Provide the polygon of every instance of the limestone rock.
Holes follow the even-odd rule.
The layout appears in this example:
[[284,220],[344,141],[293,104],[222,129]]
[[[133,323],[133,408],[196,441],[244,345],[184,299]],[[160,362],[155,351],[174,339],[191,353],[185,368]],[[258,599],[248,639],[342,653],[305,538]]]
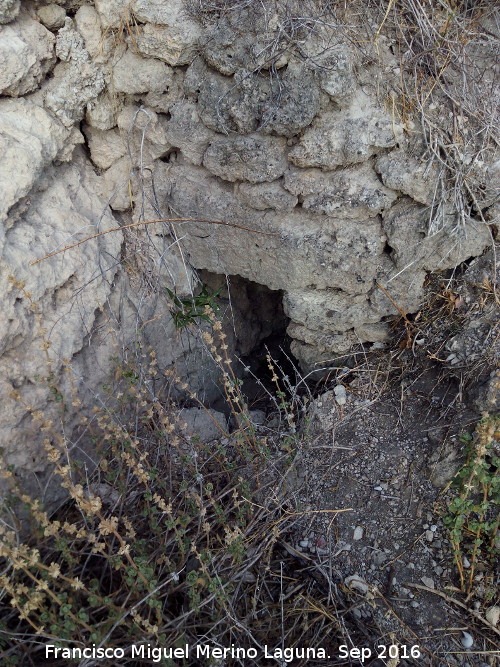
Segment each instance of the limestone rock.
[[99,183],[97,192],[102,199],[107,202],[112,210],[121,211],[129,210],[132,206],[129,184],[131,177],[131,164],[128,156],[124,156],[112,164],[99,178]]
[[138,94],[150,91],[164,92],[171,85],[172,79],[172,70],[166,63],[150,58],[144,58],[129,49],[124,54],[113,67],[112,80],[113,89],[117,92],[121,92],[129,94]]
[[103,64],[108,60],[113,50],[113,44],[111,35],[103,33],[98,12],[92,7],[85,5],[79,8],[75,16],[75,24],[78,31],[85,41],[85,47],[93,61],[98,64]]
[[195,104],[185,100],[181,100],[172,106],[170,110],[171,118],[166,127],[166,136],[171,145],[179,148],[184,156],[192,163],[196,165],[200,165],[202,161],[204,153],[206,149],[215,136],[213,132],[205,127],[201,122]]
[[362,219],[375,216],[391,206],[397,196],[395,192],[384,187],[369,164],[365,164],[359,167],[350,167],[332,172],[327,172],[317,169],[291,169],[285,173],[285,187],[292,193],[303,197],[303,208],[341,218],[348,219]]
[[10,100],[4,98],[0,103],[0,153],[3,157],[0,161],[0,180],[2,191],[0,199],[0,220],[4,219],[9,209],[20,199],[27,195],[43,171],[57,156],[69,134],[65,127],[60,124],[43,109],[23,99]]
[[37,15],[41,22],[48,30],[53,31],[62,27],[65,23],[66,15],[64,8],[56,4],[49,4],[38,8],[37,11]]
[[255,42],[255,35],[249,32],[241,36],[241,31],[231,24],[229,17],[222,17],[220,22],[208,28],[204,36],[201,51],[205,60],[209,66],[217,70],[222,74],[228,76],[235,74],[238,70],[251,68],[250,62],[251,56],[251,48]]
[[193,407],[183,410],[180,414],[180,420],[186,424],[186,428],[183,429],[188,437],[195,439],[199,439],[203,444],[224,436],[227,432],[228,427],[226,418],[223,414],[212,409],[205,409]]
[[266,133],[275,133],[283,136],[292,137],[308,126],[319,110],[319,89],[311,71],[303,63],[290,62],[286,72],[273,78],[267,73],[261,74],[241,68],[231,78],[218,74],[208,67],[198,58],[187,71],[185,82],[185,89],[188,94],[197,97],[200,117],[207,127],[217,132],[226,133],[233,131],[247,134],[260,130]]
[[0,24],[6,24],[12,22],[18,15],[20,10],[21,4],[20,0],[0,0]]
[[103,306],[110,292],[120,253],[121,233],[113,233],[86,243],[66,253],[29,267],[29,261],[39,258],[74,239],[76,230],[105,229],[116,226],[116,222],[95,194],[96,186],[94,172],[81,154],[72,164],[50,169],[46,181],[47,189],[33,198],[30,206],[0,239],[0,309],[4,315],[0,322],[1,357],[0,362],[0,393],[3,405],[0,417],[0,441],[7,463],[12,463],[26,475],[33,471],[42,471],[46,468],[45,458],[40,453],[42,434],[36,424],[30,422],[23,404],[11,396],[12,387],[16,388],[24,401],[51,417],[50,389],[46,384],[38,382],[37,377],[48,374],[47,355],[51,360],[51,369],[57,379],[64,357],[69,359],[84,347],[84,340],[96,317],[97,309]]
[[246,137],[222,137],[214,140],[210,145],[205,153],[203,163],[210,172],[228,181],[244,180],[254,183],[274,180],[283,174],[287,166],[285,154],[285,140],[277,138],[258,135],[253,135]]
[[169,26],[147,23],[138,29],[134,37],[138,51],[145,56],[157,58],[173,66],[186,65],[191,63],[197,52],[197,44],[200,34],[200,27],[192,21],[180,18],[174,13],[169,17]]
[[117,116],[123,107],[123,103],[120,99],[112,98],[108,92],[104,90],[97,98],[89,100],[86,110],[85,121],[91,126],[101,130],[107,130],[111,129],[117,125]]
[[355,80],[353,70],[353,62],[352,49],[343,45],[324,50],[314,57],[314,63],[316,67],[315,74],[321,88],[326,93],[334,100],[341,103],[352,94],[355,88]]
[[435,197],[438,198],[442,196],[438,180],[438,171],[435,165],[424,163],[410,156],[402,150],[396,150],[388,154],[379,156],[375,163],[375,169],[380,175],[383,182],[386,186],[404,193],[420,203],[430,205]]
[[[180,215],[210,220],[217,219],[249,227],[256,232],[240,230],[223,225],[186,225],[183,244],[190,254],[194,265],[217,273],[236,274],[274,289],[302,289],[309,285],[317,289],[338,288],[356,294],[365,292],[372,288],[376,275],[394,265],[382,254],[386,237],[377,218],[368,219],[361,225],[350,226],[333,218],[325,218],[301,209],[295,209],[286,213],[271,210],[259,211],[243,206],[225,183],[207,174],[205,169],[180,165],[171,165],[166,177],[170,181],[169,202]],[[268,233],[259,234],[259,229]]]
[[26,94],[36,89],[47,73],[55,63],[54,45],[55,39],[51,32],[39,23],[31,18],[27,13],[22,12],[15,23],[0,27],[0,61],[2,65],[0,72],[0,93],[14,97]]
[[261,108],[269,98],[270,90],[268,79],[257,78],[249,72],[241,71],[236,79],[225,77],[207,67],[201,58],[197,58],[188,69],[184,81],[184,90],[186,95],[198,104],[198,112],[201,119],[208,129],[225,134],[231,131],[247,134],[256,131],[259,126],[261,118]]
[[143,54],[164,60],[172,65],[185,65],[191,62],[196,52],[197,44],[201,34],[201,27],[188,16],[183,0],[169,0],[168,4],[160,0],[136,0],[133,9],[135,19],[147,25],[140,28],[135,39],[138,49]]
[[105,80],[102,70],[93,63],[85,47],[83,38],[74,28],[73,20],[67,18],[64,27],[59,30],[56,43],[56,52],[61,61],[54,69],[53,78],[45,85],[45,106],[51,111],[68,127],[79,121],[83,118],[85,108],[89,101],[97,97],[105,85]]
[[107,169],[120,158],[124,156],[127,150],[126,142],[118,129],[103,131],[87,126],[84,130],[90,151],[91,159],[96,166],[102,169]]
[[264,104],[261,113],[261,124],[264,131],[271,132],[284,136],[293,137],[310,124],[319,111],[319,103],[320,99],[319,90],[312,73],[304,64],[290,60],[286,71],[283,76],[277,74],[277,80],[271,82],[269,97]]
[[291,211],[297,204],[298,198],[286,190],[280,181],[274,181],[269,183],[258,183],[254,184],[246,183],[241,183],[237,185],[236,194],[237,199],[245,205],[258,210],[273,209],[279,211]]
[[131,22],[132,16],[132,3],[128,0],[95,0],[94,4],[95,8],[99,15],[102,26],[105,30],[112,28],[118,28]]
[[151,91],[141,95],[141,99],[144,104],[158,113],[170,113],[171,107],[184,98],[183,89],[184,72],[182,68],[173,68],[173,76],[170,84],[166,90],[161,92],[157,91]]
[[393,206],[384,216],[383,223],[390,247],[394,249],[391,255],[396,264],[397,269],[402,270],[422,268],[427,271],[441,270],[454,267],[469,257],[479,255],[490,242],[490,233],[487,225],[470,219],[465,222],[463,228],[458,225],[455,216],[450,209],[444,220],[444,226],[441,231],[428,236],[428,209],[405,198]]
[[136,166],[140,164],[141,159],[152,161],[165,155],[172,147],[167,135],[167,120],[164,115],[156,113],[144,105],[126,105],[118,115],[117,120],[118,127],[126,139],[128,149]]
[[62,147],[57,154],[55,160],[59,163],[72,161],[74,149],[78,146],[85,143],[85,138],[78,126],[75,125],[69,129],[69,133]]
[[284,301],[285,312],[292,321],[306,326],[311,330],[328,332],[333,331],[341,333],[370,321],[375,322],[379,320],[378,314],[370,309],[367,294],[352,295],[341,290],[290,290],[285,294]]
[[294,165],[301,167],[318,167],[328,169],[332,169],[338,166],[359,163],[366,160],[381,148],[387,148],[395,145],[394,125],[391,118],[383,114],[380,110],[371,109],[360,117],[347,116],[342,112],[328,112],[319,116],[305,132],[297,145],[290,151],[289,158]]

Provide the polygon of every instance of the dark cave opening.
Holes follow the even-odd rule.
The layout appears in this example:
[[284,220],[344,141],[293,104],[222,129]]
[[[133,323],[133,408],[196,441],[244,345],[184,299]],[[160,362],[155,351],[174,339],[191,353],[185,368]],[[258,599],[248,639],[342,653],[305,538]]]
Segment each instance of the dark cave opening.
[[[199,274],[201,282],[213,291],[220,290],[218,300],[224,328],[236,357],[235,372],[242,381],[242,390],[248,402],[250,409],[268,410],[270,406],[269,393],[276,394],[277,388],[272,379],[272,371],[269,367],[268,355],[270,356],[277,375],[281,380],[286,374],[293,383],[299,365],[290,350],[291,339],[287,334],[289,320],[283,309],[283,290],[272,290],[266,286],[246,279],[238,275],[228,276],[201,270]],[[225,413],[228,409],[225,399],[221,397],[210,406]]]

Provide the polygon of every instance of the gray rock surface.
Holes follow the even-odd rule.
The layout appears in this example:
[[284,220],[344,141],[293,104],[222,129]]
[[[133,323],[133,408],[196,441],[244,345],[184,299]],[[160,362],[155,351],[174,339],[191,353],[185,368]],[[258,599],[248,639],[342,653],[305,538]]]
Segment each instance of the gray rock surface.
[[344,219],[363,219],[373,217],[388,209],[395,200],[397,196],[396,192],[387,188],[382,184],[369,163],[365,163],[361,166],[349,167],[333,172],[327,172],[317,169],[291,169],[285,173],[285,186],[293,195],[302,195],[303,199],[302,204],[305,209]]
[[4,220],[9,209],[23,197],[27,195],[44,170],[57,156],[69,134],[66,128],[41,107],[23,99],[10,100],[3,98],[0,102],[0,152],[2,156],[0,163],[0,179],[2,196],[0,198],[0,219]]
[[260,183],[266,181],[272,181],[280,177],[287,167],[285,152],[286,143],[284,139],[264,136],[255,134],[247,137],[223,137],[215,139],[209,146],[204,155],[203,164],[211,173],[227,181],[233,182],[239,180],[248,181],[252,183]]
[[16,97],[24,95],[36,89],[45,76],[55,63],[55,53],[54,49],[55,39],[52,33],[39,23],[31,18],[28,13],[22,12],[16,21],[8,25],[0,26],[0,61],[2,65],[0,71],[0,94]]
[[129,49],[123,55],[116,63],[113,68],[112,83],[114,91],[130,94],[134,94],[145,93],[149,91],[162,92],[168,88],[172,81],[172,72],[170,67],[166,63],[150,58],[144,58]]
[[[299,144],[290,151],[289,160],[298,167],[317,167],[331,169],[341,166],[363,162],[383,148],[395,146],[397,139],[395,132],[396,128],[391,118],[379,108],[368,106],[369,102],[361,100],[352,106],[348,116],[343,112],[328,112],[317,118],[300,139]],[[359,113],[364,106],[364,113]]]
[[180,418],[184,423],[183,432],[191,438],[196,438],[205,443],[224,437],[227,433],[228,426],[226,417],[223,414],[212,409],[194,408],[183,409],[180,414]]
[[379,173],[384,184],[388,187],[401,192],[411,197],[419,203],[430,205],[435,200],[439,199],[442,194],[438,177],[439,171],[432,163],[420,161],[400,149],[378,157],[375,163],[375,169]]
[[65,23],[66,15],[64,8],[56,4],[49,4],[38,8],[37,11],[37,15],[41,22],[48,30],[53,31],[62,27]]
[[56,53],[61,61],[55,68],[53,72],[53,78],[45,85],[44,96],[45,105],[65,126],[70,127],[83,118],[85,108],[88,102],[98,96],[105,86],[105,79],[102,70],[93,63],[85,46],[84,40],[79,33],[75,30],[73,21],[67,17],[64,27],[59,30],[56,42]]
[[0,24],[6,24],[12,22],[16,18],[19,13],[21,5],[20,0],[0,0]]

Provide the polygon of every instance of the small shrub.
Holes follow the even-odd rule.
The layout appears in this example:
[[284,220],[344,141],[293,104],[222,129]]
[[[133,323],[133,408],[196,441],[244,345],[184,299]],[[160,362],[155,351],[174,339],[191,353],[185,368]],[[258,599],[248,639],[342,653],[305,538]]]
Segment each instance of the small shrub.
[[[0,584],[4,591],[0,601],[0,654],[3,664],[44,664],[46,643],[65,648],[104,648],[124,651],[123,666],[145,664],[132,654],[132,647],[144,644],[166,647],[203,644],[243,647],[281,646],[286,623],[287,645],[323,645],[337,625],[333,613],[318,616],[317,606],[303,603],[312,598],[326,607],[330,588],[320,577],[303,580],[293,559],[283,546],[287,534],[302,514],[286,487],[286,477],[294,456],[279,449],[280,442],[259,435],[252,424],[240,386],[233,373],[222,327],[208,306],[202,312],[213,328],[202,332],[206,345],[222,369],[227,401],[239,427],[231,436],[221,433],[221,439],[208,444],[186,434],[179,407],[151,392],[152,380],[160,381],[154,352],[137,369],[128,361],[116,360],[117,372],[107,388],[108,403],[94,409],[92,418],[82,417],[82,427],[95,444],[98,467],[92,474],[82,473],[70,454],[71,445],[64,433],[34,410],[31,416],[45,434],[44,451],[69,499],[52,516],[40,501],[17,489],[11,499],[17,509],[21,502],[31,522],[31,534],[24,539],[18,525],[0,525]],[[172,369],[166,372],[165,395],[170,395],[173,382],[193,400],[198,400]],[[191,657],[174,661],[164,656],[159,665],[213,665],[212,660]],[[52,657],[52,665],[82,664],[77,657]],[[54,400],[67,402],[60,389],[56,388]],[[115,658],[99,660],[101,665],[116,665]],[[285,411],[290,410],[284,395],[278,397]],[[260,657],[245,664],[264,664]],[[242,664],[229,658],[227,665]],[[4,472],[14,482],[11,471]]]
[[[487,415],[478,423],[474,435],[464,434],[462,440],[466,447],[466,461],[455,477],[452,486],[455,494],[448,506],[448,513],[444,520],[448,529],[455,562],[458,570],[461,586],[467,593],[472,593],[474,574],[480,558],[493,563],[500,555],[499,533],[500,517],[500,457],[498,453],[498,446],[500,438],[500,417]],[[464,555],[469,559],[470,569],[466,576],[463,564]]]

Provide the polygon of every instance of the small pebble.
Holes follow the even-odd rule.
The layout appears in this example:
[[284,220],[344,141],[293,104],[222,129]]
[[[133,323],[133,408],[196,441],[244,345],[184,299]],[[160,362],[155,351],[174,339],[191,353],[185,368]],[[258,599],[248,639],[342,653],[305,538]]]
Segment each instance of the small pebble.
[[470,648],[472,647],[474,642],[472,637],[468,632],[462,631],[462,638],[461,642],[464,648]]
[[467,569],[471,567],[470,561],[468,560],[466,556],[464,556],[463,559],[463,567]]
[[353,534],[353,539],[354,541],[358,541],[362,539],[363,535],[363,528],[360,526],[356,526],[356,527]]
[[500,617],[500,606],[492,606],[486,611],[485,616],[486,620],[495,628],[499,623]]
[[426,530],[425,535],[427,541],[432,542],[434,538],[434,532],[430,530]]
[[309,540],[301,540],[299,543],[300,546],[304,548],[307,548],[309,545]]
[[344,581],[345,585],[350,588],[354,589],[363,594],[367,593],[369,589],[368,584],[358,575],[357,574],[346,577]]
[[334,387],[335,401],[340,405],[345,405],[347,400],[346,390],[344,386],[342,385],[338,385]]
[[426,576],[422,576],[424,577],[421,577],[421,580],[425,586],[429,588],[434,589],[434,582],[432,578]]

